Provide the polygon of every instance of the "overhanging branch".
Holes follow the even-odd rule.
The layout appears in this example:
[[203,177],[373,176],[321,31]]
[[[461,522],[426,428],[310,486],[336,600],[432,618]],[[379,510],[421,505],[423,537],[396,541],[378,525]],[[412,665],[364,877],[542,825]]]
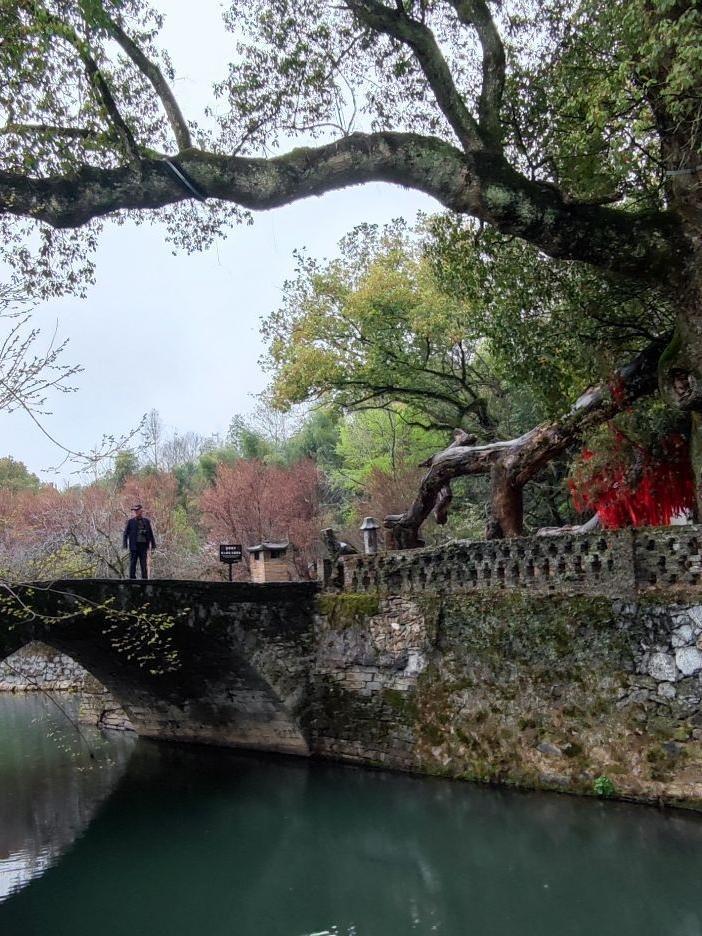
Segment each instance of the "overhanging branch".
[[0,128],[0,135],[37,136],[59,136],[72,139],[87,139],[99,137],[98,131],[90,128],[74,127],[67,127],[42,123],[16,123],[10,122]]
[[[333,143],[313,148],[300,148],[271,159],[222,155],[192,148],[179,155],[179,165],[203,194],[257,210],[269,209],[315,195],[373,181],[393,183],[425,192],[450,210],[486,221],[504,233],[519,236],[555,258],[577,260],[645,282],[673,285],[690,251],[677,217],[668,212],[634,213],[611,208],[569,204],[553,189],[531,181],[513,170],[500,154],[483,151],[468,154],[437,138],[411,134],[383,132],[371,134],[352,134]],[[68,175],[39,178],[13,172],[0,172],[0,213],[35,218],[58,228],[74,228],[121,209],[150,210],[187,200],[188,194],[162,159],[142,158],[137,169],[133,165],[111,168],[85,166]]]
[[395,11],[377,0],[346,0],[347,6],[363,24],[374,30],[395,38],[410,48],[416,57],[439,106],[465,150],[471,150],[482,146],[478,125],[475,119],[468,109],[456,86],[447,63],[437,43],[433,33],[426,25],[409,17],[400,4]]
[[482,49],[482,83],[479,101],[479,121],[481,134],[489,143],[500,145],[502,137],[502,128],[500,113],[505,80],[505,54],[503,44],[493,17],[485,0],[449,0],[462,24],[471,26],[476,30]]

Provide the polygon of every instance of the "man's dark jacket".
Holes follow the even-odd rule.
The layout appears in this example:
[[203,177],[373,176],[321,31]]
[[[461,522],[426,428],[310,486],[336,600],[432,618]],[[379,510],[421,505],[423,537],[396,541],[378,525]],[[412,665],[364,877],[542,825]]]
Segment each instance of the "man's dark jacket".
[[139,547],[147,548],[150,544],[152,548],[156,548],[156,544],[150,521],[147,517],[140,518],[145,527],[146,542],[142,544],[137,543],[137,529],[138,519],[133,517],[128,520],[123,537],[123,546],[133,552],[138,551]]

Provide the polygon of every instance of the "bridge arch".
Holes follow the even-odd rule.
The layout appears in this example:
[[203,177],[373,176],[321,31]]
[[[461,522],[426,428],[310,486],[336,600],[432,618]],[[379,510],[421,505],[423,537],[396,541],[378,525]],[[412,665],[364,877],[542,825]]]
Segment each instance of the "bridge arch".
[[0,692],[20,692],[33,691],[53,693],[69,692],[74,693],[79,701],[79,721],[96,727],[124,730],[133,730],[128,714],[112,692],[78,661],[68,654],[41,641],[33,640],[0,661]]
[[[50,586],[23,586],[38,613],[34,620],[0,621],[0,660],[36,639],[72,658],[96,678],[122,706],[139,736],[309,755],[310,751],[305,719],[314,616],[314,586],[302,585],[260,585],[189,582],[128,582],[112,580],[61,581]],[[170,617],[167,628],[148,631],[149,616],[162,623],[162,614]],[[155,639],[156,653],[149,649]]]

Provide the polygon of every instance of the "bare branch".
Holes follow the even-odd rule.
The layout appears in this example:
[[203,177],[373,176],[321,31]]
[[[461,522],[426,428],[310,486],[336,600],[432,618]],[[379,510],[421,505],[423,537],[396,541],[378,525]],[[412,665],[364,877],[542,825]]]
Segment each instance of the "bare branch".
[[33,135],[60,136],[77,139],[88,139],[100,135],[94,130],[89,128],[75,127],[65,127],[40,123],[32,123],[28,124],[18,123],[8,123],[0,128],[0,135],[18,135],[22,136]]

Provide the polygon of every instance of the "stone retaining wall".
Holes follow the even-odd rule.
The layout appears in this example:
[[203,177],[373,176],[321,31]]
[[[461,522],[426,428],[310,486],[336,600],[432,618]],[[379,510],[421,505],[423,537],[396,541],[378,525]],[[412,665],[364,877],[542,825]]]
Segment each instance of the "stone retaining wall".
[[[171,672],[152,671],[132,656],[151,644],[127,622],[116,632],[82,614],[39,629],[6,632],[7,648],[43,634],[79,659],[123,700],[138,733],[151,737],[292,752],[452,777],[582,793],[605,789],[625,797],[702,808],[702,589],[700,585],[700,527],[495,543],[454,543],[440,549],[353,558],[344,564],[348,589],[318,594],[312,586],[238,586],[179,583],[118,584],[117,597],[127,607],[149,601],[155,610],[186,609],[165,633],[177,664]],[[88,707],[94,720],[118,720],[108,696],[94,696]],[[79,583],[82,588],[109,591],[115,583]]]
[[702,808],[702,599],[650,594],[634,602],[589,596],[572,597],[486,592],[463,595],[374,596],[364,593],[321,596],[310,723],[312,752],[330,758],[459,778],[590,794],[603,786],[619,796]]
[[46,645],[35,641],[28,644],[0,663],[0,691],[22,692],[27,691],[79,691],[87,687],[92,679],[89,673],[73,659]]

